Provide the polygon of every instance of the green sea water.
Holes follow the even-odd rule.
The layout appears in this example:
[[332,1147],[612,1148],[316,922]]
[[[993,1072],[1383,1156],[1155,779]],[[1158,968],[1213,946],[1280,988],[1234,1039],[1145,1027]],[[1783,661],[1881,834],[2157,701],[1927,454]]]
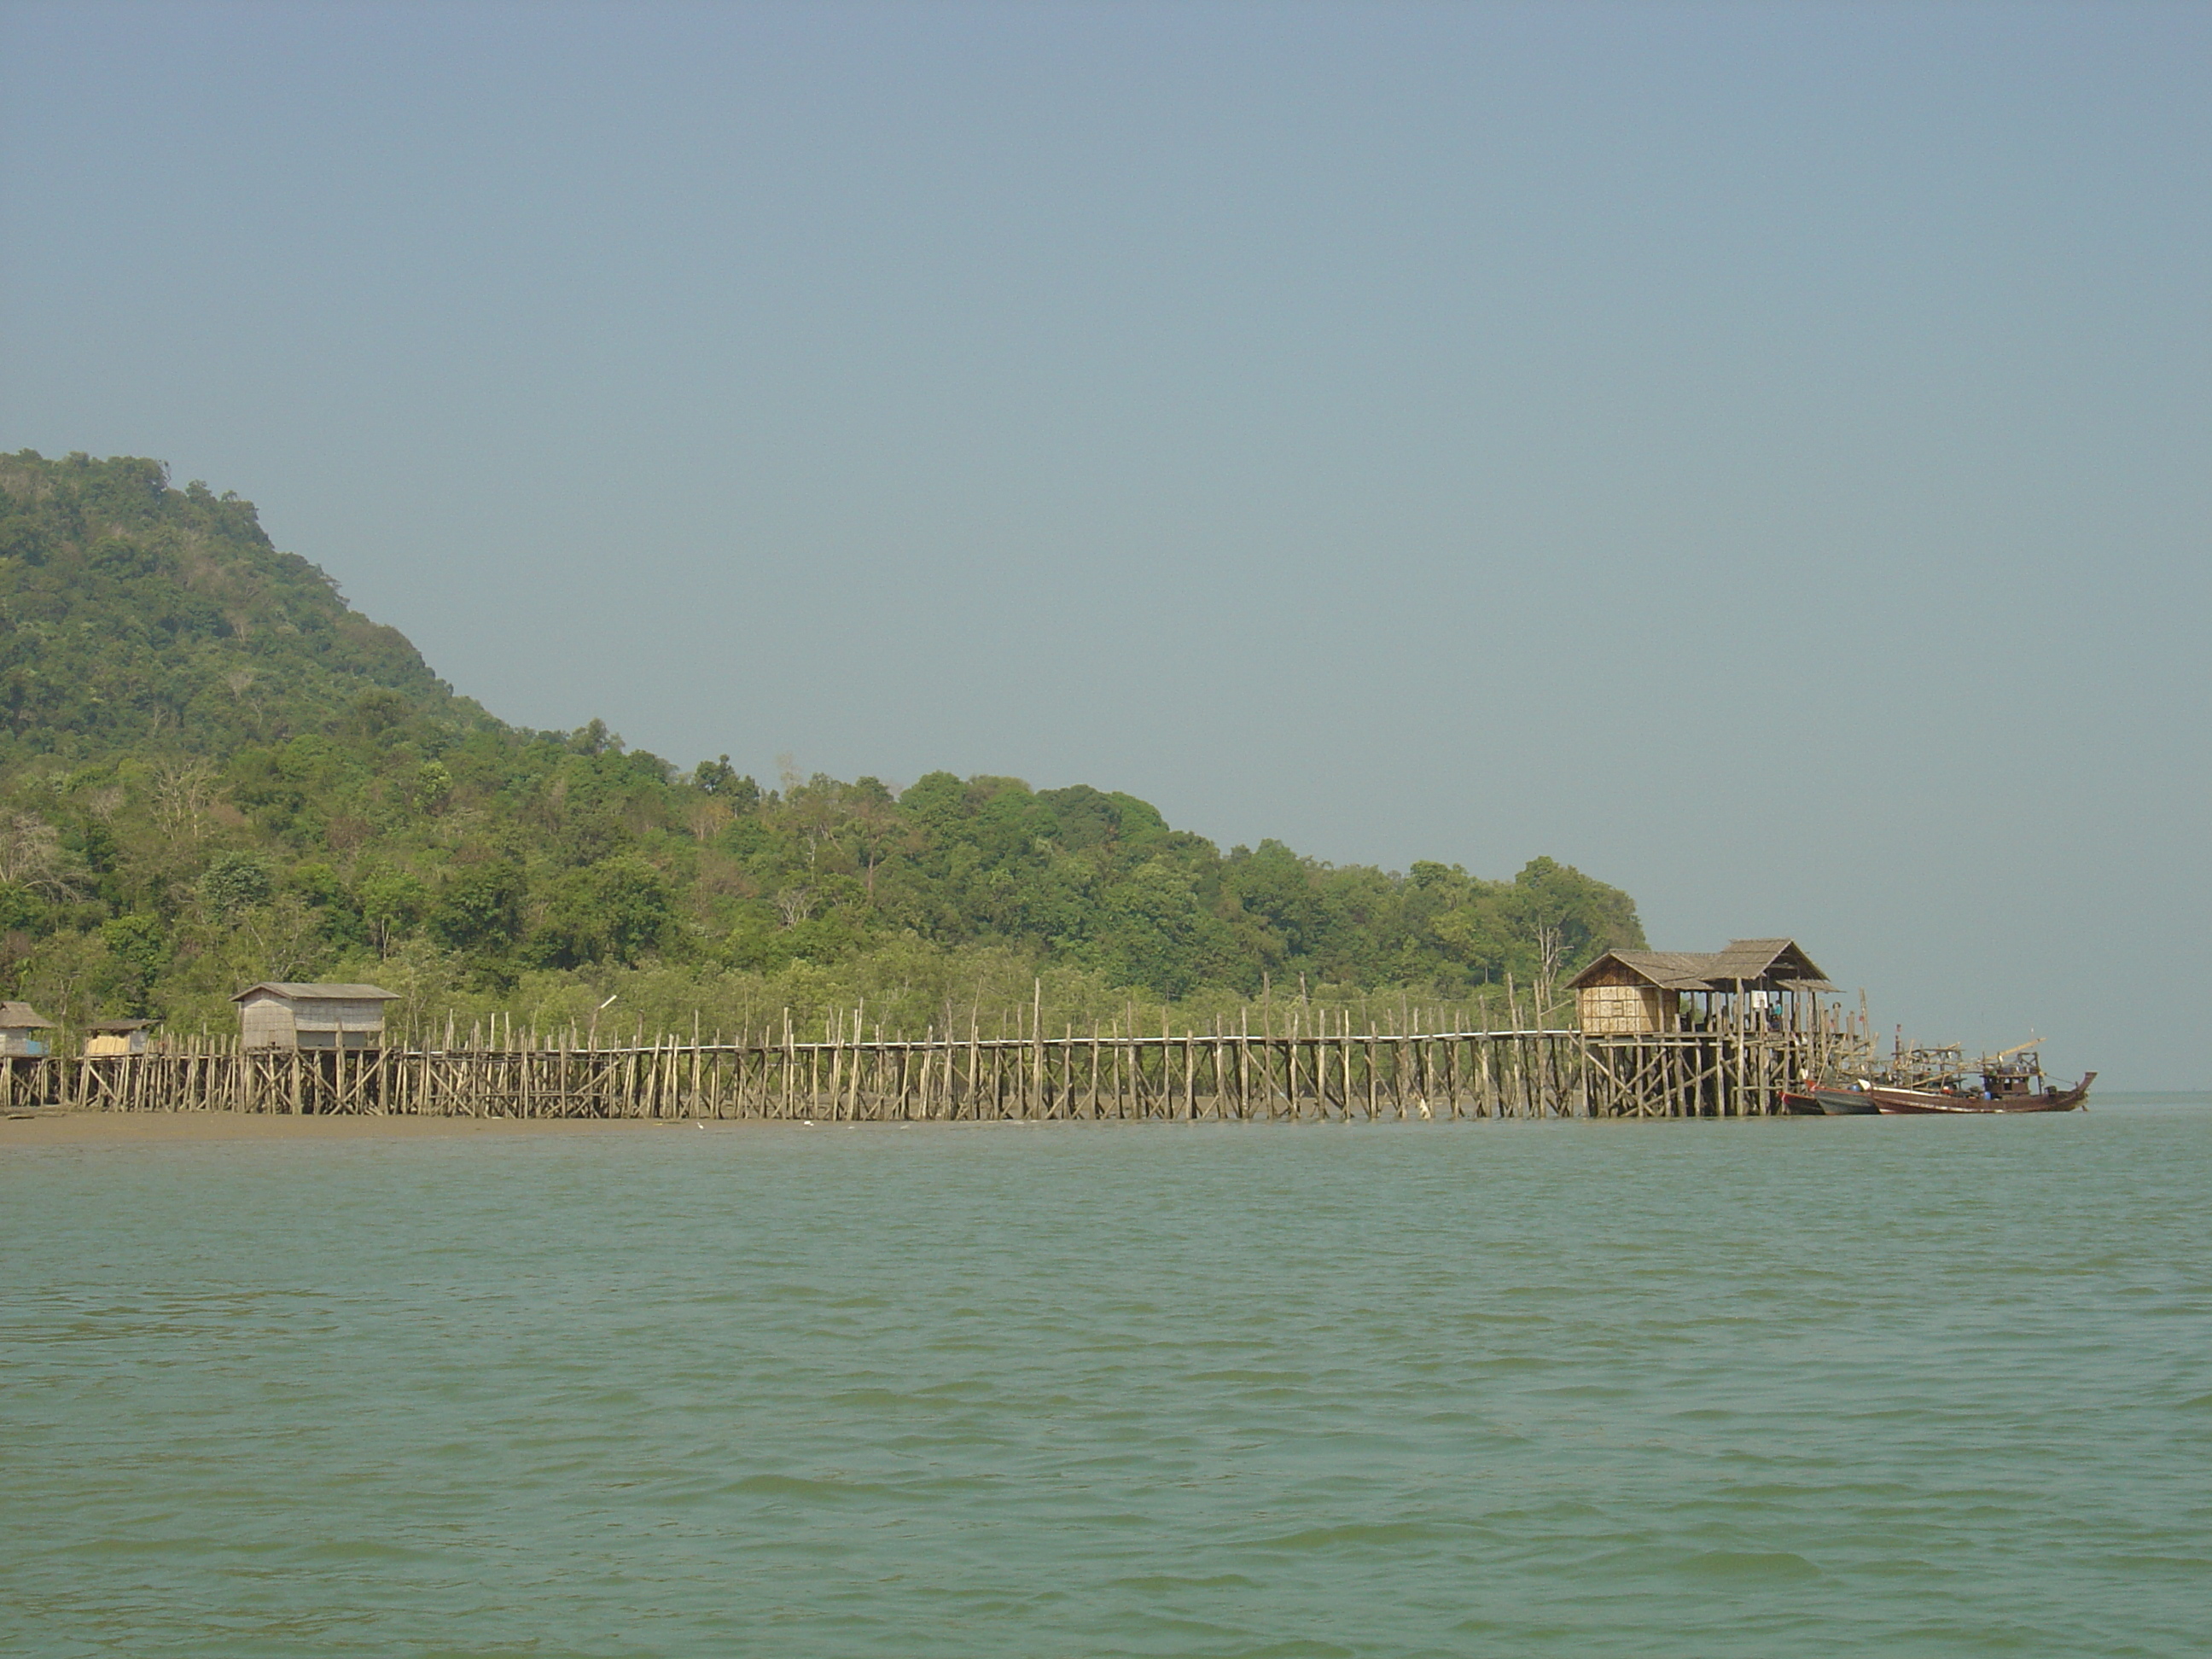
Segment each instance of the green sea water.
[[51,1147],[0,1156],[0,1651],[10,1655],[931,1656],[2203,1655],[2212,1643],[2212,1114],[2201,1098],[2031,1120],[1328,1126],[687,1127],[590,1137]]

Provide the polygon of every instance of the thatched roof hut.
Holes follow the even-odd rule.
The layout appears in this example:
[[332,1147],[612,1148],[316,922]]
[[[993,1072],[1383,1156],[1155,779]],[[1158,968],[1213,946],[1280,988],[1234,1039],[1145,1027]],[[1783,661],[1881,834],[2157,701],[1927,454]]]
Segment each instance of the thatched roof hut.
[[1763,1010],[1769,996],[1832,993],[1836,988],[1794,940],[1787,939],[1734,940],[1716,953],[1611,950],[1599,957],[1568,983],[1577,992],[1578,1023],[1584,1031],[1599,1035],[1630,1035],[1683,1029],[1685,999],[1699,1000],[1707,1018],[1723,1000],[1742,1000]]

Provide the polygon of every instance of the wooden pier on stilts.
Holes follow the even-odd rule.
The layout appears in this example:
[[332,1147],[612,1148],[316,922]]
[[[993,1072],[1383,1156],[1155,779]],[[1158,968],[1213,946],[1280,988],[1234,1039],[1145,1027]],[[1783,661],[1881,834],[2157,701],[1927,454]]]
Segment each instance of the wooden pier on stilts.
[[512,1039],[503,1046],[450,1049],[243,1049],[223,1039],[185,1040],[145,1054],[0,1060],[0,1109],[161,1110],[530,1118],[771,1119],[817,1121],[1348,1121],[1492,1118],[1753,1116],[1778,1113],[1783,1086],[1817,1066],[1818,1034],[1769,1030],[1600,1036],[1569,1030],[1387,1033],[1346,1025],[1286,1036],[1246,1033],[702,1042],[675,1039],[618,1047]]
[[392,995],[373,986],[264,983],[240,994],[246,1011],[240,1038],[164,1038],[135,1052],[0,1058],[0,1110],[209,1111],[545,1119],[761,1119],[811,1121],[1358,1121],[1519,1118],[1741,1118],[1782,1114],[1785,1091],[1861,1061],[1870,1051],[1864,1013],[1851,1017],[1831,1000],[1836,989],[1790,939],[1759,939],[1708,954],[1608,951],[1573,978],[1574,1028],[1425,1030],[1413,1009],[1387,1030],[1358,1025],[1346,1010],[1301,1006],[1281,1030],[1267,1005],[1201,1030],[1137,1032],[1133,1025],[1047,1036],[1041,988],[1012,1036],[936,1030],[920,1038],[871,1034],[864,1006],[831,1015],[819,1040],[799,1040],[787,1009],[779,1028],[732,1042],[674,1036],[603,1046],[594,1030],[545,1035],[480,1024],[462,1040],[448,1021],[442,1042],[417,1033],[386,1047],[383,1009]]

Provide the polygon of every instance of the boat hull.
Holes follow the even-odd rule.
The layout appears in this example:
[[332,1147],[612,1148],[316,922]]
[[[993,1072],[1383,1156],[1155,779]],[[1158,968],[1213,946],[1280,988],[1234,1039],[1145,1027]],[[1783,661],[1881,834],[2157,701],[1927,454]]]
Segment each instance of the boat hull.
[[1878,1115],[1879,1109],[1863,1091],[1820,1089],[1814,1091],[1814,1097],[1825,1115]]
[[1948,1094],[1939,1091],[1877,1087],[1868,1090],[1864,1097],[1881,1115],[1978,1115],[2034,1114],[2070,1111],[2082,1107],[2096,1073],[2091,1072],[2075,1087],[2065,1090],[2050,1089],[2039,1094],[1992,1098]]
[[1782,1097],[1785,1110],[1792,1115],[1849,1116],[1877,1115],[1878,1109],[1862,1091],[1802,1086],[1784,1091]]

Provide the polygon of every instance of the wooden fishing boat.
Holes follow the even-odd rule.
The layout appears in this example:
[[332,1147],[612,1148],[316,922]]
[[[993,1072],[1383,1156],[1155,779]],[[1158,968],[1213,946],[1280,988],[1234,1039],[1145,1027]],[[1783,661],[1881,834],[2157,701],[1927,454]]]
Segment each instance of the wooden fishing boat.
[[1863,1090],[1853,1088],[1818,1087],[1810,1091],[1819,1110],[1825,1115],[1877,1115],[1878,1109]]
[[1794,1115],[1876,1115],[1879,1109],[1869,1099],[1863,1088],[1806,1082],[1783,1090],[1781,1099],[1784,1110]]
[[2074,1110],[2082,1107],[2097,1073],[2088,1072],[2075,1086],[2062,1088],[2045,1082],[2035,1041],[1972,1062],[1960,1064],[1956,1046],[1899,1052],[1891,1066],[1874,1074],[1838,1082],[1807,1079],[1783,1091],[1784,1109],[1795,1114],[1832,1115],[1918,1115],[2039,1113]]
[[2059,1112],[2078,1109],[2085,1102],[2097,1073],[2092,1071],[2071,1089],[2048,1086],[2039,1091],[2007,1091],[1986,1087],[1982,1091],[1872,1086],[1864,1092],[1875,1109],[1883,1115],[1976,1115]]

